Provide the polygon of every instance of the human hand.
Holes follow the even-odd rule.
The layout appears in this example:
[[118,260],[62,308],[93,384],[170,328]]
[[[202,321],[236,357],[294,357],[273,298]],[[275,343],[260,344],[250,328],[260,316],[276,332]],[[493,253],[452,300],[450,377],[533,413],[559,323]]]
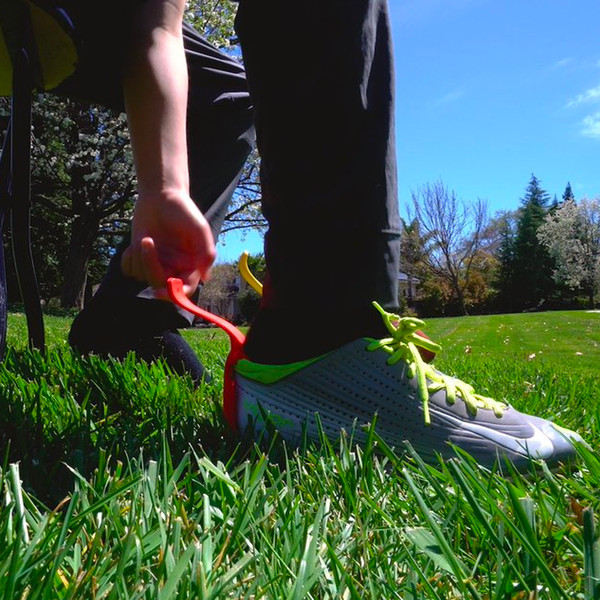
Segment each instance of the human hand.
[[123,254],[121,261],[121,267],[125,275],[147,283],[154,288],[155,298],[169,300],[166,284],[168,277],[176,277],[182,280],[185,294],[191,297],[201,281],[208,280],[211,267],[216,257],[215,245],[210,226],[198,208],[189,196],[176,194],[146,195],[140,194],[135,206],[130,244]]

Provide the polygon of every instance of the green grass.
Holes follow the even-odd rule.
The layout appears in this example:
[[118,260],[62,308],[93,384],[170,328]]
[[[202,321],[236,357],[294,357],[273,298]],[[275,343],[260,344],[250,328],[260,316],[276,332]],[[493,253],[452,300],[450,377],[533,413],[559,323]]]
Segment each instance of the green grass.
[[[337,444],[324,443],[292,451],[277,441],[268,449],[235,439],[225,427],[220,410],[221,375],[229,341],[219,330],[190,330],[184,333],[216,379],[197,391],[188,379],[174,376],[164,365],[76,358],[65,345],[68,319],[47,318],[48,354],[28,350],[23,316],[9,315],[9,354],[0,368],[0,442],[5,453],[0,475],[0,597],[4,599],[121,598],[299,598],[480,598],[485,599],[600,598],[600,543],[598,533],[600,509],[600,454],[583,449],[576,469],[553,473],[542,467],[532,475],[488,473],[467,458],[428,467],[412,453],[398,455],[373,433],[365,448],[356,448],[346,436]],[[436,365],[474,384],[478,391],[510,399],[515,406],[579,430],[594,446],[600,432],[600,399],[597,371],[600,314],[567,312],[431,320],[424,331],[444,346]]]
[[453,355],[469,353],[473,356],[483,356],[495,358],[509,358],[517,360],[530,360],[563,368],[588,369],[593,372],[597,372],[600,356],[600,312],[596,313],[584,311],[558,311],[556,312],[478,316],[462,318],[431,319],[427,321],[426,332],[436,340],[441,340],[444,352]]

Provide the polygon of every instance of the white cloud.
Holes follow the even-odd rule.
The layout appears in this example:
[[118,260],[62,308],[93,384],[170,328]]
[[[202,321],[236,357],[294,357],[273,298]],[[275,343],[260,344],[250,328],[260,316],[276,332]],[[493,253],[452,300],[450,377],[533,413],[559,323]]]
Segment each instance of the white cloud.
[[450,91],[444,95],[438,98],[431,102],[432,106],[436,106],[448,104],[455,102],[465,96],[465,91],[459,88]]
[[567,102],[567,108],[572,108],[577,107],[582,105],[600,101],[600,85],[586,91],[572,99]]
[[595,138],[600,138],[600,112],[597,112],[584,118],[582,122],[582,128],[581,132],[583,136]]
[[558,61],[552,65],[552,69],[561,69],[569,66],[573,64],[573,59],[569,57],[568,57]]

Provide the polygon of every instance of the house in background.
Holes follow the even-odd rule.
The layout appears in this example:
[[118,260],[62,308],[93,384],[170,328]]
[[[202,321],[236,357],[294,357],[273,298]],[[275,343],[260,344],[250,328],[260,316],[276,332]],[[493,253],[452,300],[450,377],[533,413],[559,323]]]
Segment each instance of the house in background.
[[405,299],[408,305],[412,305],[416,296],[416,291],[420,281],[418,278],[401,271],[398,274],[398,282],[399,300]]

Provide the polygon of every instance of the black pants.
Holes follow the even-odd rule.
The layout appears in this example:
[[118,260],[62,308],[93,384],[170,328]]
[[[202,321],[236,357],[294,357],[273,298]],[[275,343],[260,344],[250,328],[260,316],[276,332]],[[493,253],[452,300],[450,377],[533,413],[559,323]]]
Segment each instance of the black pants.
[[[397,201],[393,110],[394,82],[387,0],[240,0],[235,28],[241,40],[246,76],[239,63],[218,52],[191,28],[185,27],[185,45],[190,77],[188,116],[191,192],[217,234],[253,139],[255,124],[261,160],[262,207],[269,226],[264,247],[269,271],[263,302],[264,309],[313,311],[346,307],[349,315],[371,308],[372,299],[390,307],[397,305],[397,282],[400,228]],[[107,69],[101,52],[95,51],[88,64],[98,63],[91,69],[82,68],[60,91],[71,95],[121,107],[120,76]],[[97,295],[116,298],[130,298],[138,294],[143,286],[123,276],[115,259]],[[174,327],[183,326],[180,316],[163,302],[148,301],[149,312],[132,312],[149,321],[153,310]],[[253,107],[245,85],[247,76]]]
[[387,0],[240,0],[236,23],[254,106],[258,145],[262,160],[262,210],[269,223],[265,249],[270,279],[266,287],[263,307],[307,310],[317,302],[321,308],[369,309],[373,299],[388,307],[396,306],[400,227],[398,210],[394,137],[394,77]]

